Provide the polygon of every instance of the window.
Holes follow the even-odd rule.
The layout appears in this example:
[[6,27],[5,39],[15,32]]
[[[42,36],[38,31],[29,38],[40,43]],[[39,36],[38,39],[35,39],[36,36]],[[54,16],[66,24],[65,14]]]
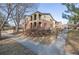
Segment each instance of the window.
[[32,22],[31,24],[31,29],[32,27]]
[[39,25],[41,25],[41,22],[39,22]]
[[36,22],[34,22],[34,27],[36,27]]
[[32,20],[32,15],[31,17],[31,22]]
[[36,14],[34,14],[34,20],[36,20]]
[[41,22],[39,22],[39,27],[41,27]]
[[41,14],[39,14],[39,21],[41,18]]

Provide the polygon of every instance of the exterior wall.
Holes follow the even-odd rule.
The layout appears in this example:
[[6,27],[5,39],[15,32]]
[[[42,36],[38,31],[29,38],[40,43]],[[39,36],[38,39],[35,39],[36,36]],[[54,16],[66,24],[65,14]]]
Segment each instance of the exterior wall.
[[[43,20],[40,20],[36,21],[28,21],[26,27],[26,29],[37,29],[42,30],[40,29],[44,30],[45,29],[46,30],[51,28],[52,26],[51,27],[51,22],[49,21]],[[36,22],[36,26],[34,28],[34,22]],[[32,26],[31,24],[32,22]],[[42,24],[39,24],[40,23]]]
[[56,24],[55,26],[55,21],[53,21],[53,28],[55,28]]
[[49,16],[51,15],[42,15],[41,18],[42,19],[49,21],[53,19]]
[[[29,17],[24,18],[26,19],[26,20],[25,24],[26,22],[25,26],[25,30],[34,29],[42,30],[46,30],[51,29],[51,31],[54,27],[55,29],[55,21],[53,20],[52,19],[50,15],[45,15],[39,13],[35,13],[33,14]],[[36,14],[36,18],[34,18],[35,16]],[[38,15],[40,14],[41,16]],[[52,20],[52,21],[51,22],[51,20]],[[41,24],[40,25],[40,23],[41,23]],[[35,24],[36,24],[36,25],[35,26]]]

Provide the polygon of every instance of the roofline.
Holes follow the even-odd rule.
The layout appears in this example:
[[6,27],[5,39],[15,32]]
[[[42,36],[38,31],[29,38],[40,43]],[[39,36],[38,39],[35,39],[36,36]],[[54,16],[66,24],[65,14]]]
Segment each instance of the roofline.
[[26,16],[30,16],[36,13],[39,13],[45,15],[50,15],[52,17],[51,22],[52,20],[52,19],[57,22],[52,16],[50,13],[44,13],[37,11],[35,12],[30,15],[26,15]]

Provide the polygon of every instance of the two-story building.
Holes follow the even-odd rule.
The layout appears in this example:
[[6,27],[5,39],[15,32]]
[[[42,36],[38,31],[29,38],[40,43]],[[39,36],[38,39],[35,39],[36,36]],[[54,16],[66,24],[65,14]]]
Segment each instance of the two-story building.
[[55,27],[55,22],[56,22],[53,18],[50,13],[42,13],[38,11],[36,12],[31,15],[25,17],[25,21],[24,26],[25,30],[33,29],[40,30],[53,30]]

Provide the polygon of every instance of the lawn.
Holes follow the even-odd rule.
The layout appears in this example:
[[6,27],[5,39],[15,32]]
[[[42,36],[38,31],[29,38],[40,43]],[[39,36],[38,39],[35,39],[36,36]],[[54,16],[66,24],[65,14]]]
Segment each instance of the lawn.
[[70,30],[68,33],[68,35],[65,47],[65,51],[70,53],[73,54],[79,54],[79,30]]

